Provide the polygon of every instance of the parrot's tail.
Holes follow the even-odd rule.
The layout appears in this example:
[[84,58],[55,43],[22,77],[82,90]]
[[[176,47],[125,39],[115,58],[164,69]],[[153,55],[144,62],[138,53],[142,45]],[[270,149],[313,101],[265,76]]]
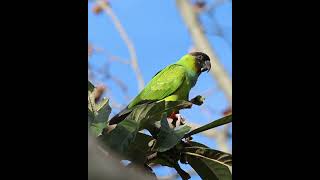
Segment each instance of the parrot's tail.
[[120,112],[110,119],[108,123],[109,123],[109,125],[117,124],[124,120],[130,113],[132,110],[129,110],[127,106],[126,108],[120,111]]

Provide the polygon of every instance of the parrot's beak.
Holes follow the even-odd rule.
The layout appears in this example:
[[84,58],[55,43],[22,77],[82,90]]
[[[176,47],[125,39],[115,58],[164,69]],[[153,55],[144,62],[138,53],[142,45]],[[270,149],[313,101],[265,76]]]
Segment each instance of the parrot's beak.
[[207,60],[206,62],[205,60],[203,67],[201,68],[201,72],[207,71],[208,72],[209,72],[211,68],[211,64],[209,60]]

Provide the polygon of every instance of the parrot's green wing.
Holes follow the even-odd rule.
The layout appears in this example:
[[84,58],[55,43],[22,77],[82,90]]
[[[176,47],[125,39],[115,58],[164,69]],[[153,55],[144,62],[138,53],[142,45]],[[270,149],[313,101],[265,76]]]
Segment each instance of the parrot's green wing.
[[132,107],[145,101],[154,101],[161,100],[172,94],[182,85],[186,78],[186,71],[184,67],[180,65],[176,64],[172,64],[156,74],[153,78],[140,93],[128,106],[129,110]]

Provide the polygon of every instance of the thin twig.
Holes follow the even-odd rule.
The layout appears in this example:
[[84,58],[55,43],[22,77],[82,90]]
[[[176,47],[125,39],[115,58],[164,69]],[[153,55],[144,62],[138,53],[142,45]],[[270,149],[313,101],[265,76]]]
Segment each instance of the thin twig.
[[213,11],[214,10],[219,6],[229,1],[230,0],[217,0],[213,1],[209,6],[208,4],[205,8],[205,11]]
[[106,1],[101,0],[97,0],[97,3],[102,7],[105,12],[111,19],[119,33],[121,38],[122,38],[128,49],[130,55],[131,63],[132,68],[136,76],[138,83],[138,87],[140,92],[142,90],[144,86],[144,82],[142,74],[139,66],[138,63],[136,52],[132,42],[128,36],[125,30],[117,17],[113,11],[107,3],[104,2]]
[[93,47],[93,49],[95,52],[102,53],[106,55],[108,60],[111,61],[118,62],[123,64],[130,65],[130,61],[124,59],[118,56],[116,56],[107,51],[106,50],[106,49],[98,47]]
[[[116,84],[120,89],[123,94],[123,95],[126,100],[130,99],[128,92],[128,88],[126,84],[120,79],[115,76],[112,75],[109,71],[108,66],[109,68],[109,63],[107,63],[98,70],[99,73],[103,75],[104,76],[102,76],[104,80],[110,80]],[[109,90],[110,92],[110,89]]]
[[224,32],[222,26],[218,21],[215,15],[215,10],[219,4],[220,6],[223,2],[222,1],[220,5],[219,3],[218,5],[208,9],[204,11],[206,14],[211,20],[213,24],[216,29],[216,31],[211,33],[206,32],[208,33],[206,34],[211,34],[217,36],[218,36],[224,39],[225,42],[229,44],[228,45],[232,48],[232,42],[231,42],[224,36]]

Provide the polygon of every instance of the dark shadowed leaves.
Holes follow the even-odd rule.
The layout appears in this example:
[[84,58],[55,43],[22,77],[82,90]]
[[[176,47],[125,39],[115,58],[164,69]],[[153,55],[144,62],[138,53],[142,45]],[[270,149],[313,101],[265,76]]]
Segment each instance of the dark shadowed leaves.
[[201,178],[205,180],[231,180],[232,176],[228,166],[221,164],[220,162],[195,153],[191,153],[187,152],[186,157],[188,162]]
[[196,172],[200,175],[202,179],[219,180],[231,180],[232,176],[230,171],[229,169],[229,165],[231,168],[232,164],[232,156],[231,154],[212,149],[211,149],[205,145],[197,142],[191,141],[187,143],[191,146],[189,147],[185,147],[183,151],[182,151],[188,162]]
[[183,180],[190,179],[190,175],[182,169],[181,168],[178,162],[178,161],[180,158],[180,152],[176,151],[178,149],[170,149],[169,151],[163,152],[157,152],[157,157],[148,162],[150,163],[159,164],[163,166],[167,166],[175,169],[180,176]]
[[[149,125],[166,118],[166,113],[174,109],[185,108],[189,108],[191,103],[185,101],[181,101],[169,102],[161,101],[159,102],[139,105],[133,109],[131,113],[127,116],[125,120],[121,121],[111,132],[106,134],[101,137],[101,140],[112,149],[116,152],[123,153],[128,151],[128,147],[134,140],[139,130],[145,129]],[[183,137],[184,133],[191,129],[184,127],[182,129],[176,130],[177,134],[178,132],[180,140]],[[181,134],[183,136],[180,138]]]
[[102,122],[100,123],[90,123],[89,129],[92,134],[94,137],[98,137],[100,134],[101,136],[101,134],[103,130],[106,126],[106,123]]
[[111,131],[110,133],[104,134],[99,138],[103,144],[107,145],[109,148],[115,152],[122,154],[128,150],[128,148],[129,144],[133,141],[138,131],[138,123],[132,120],[125,120],[127,121],[122,121],[120,125],[119,123],[116,128]]
[[108,119],[111,112],[111,107],[109,105],[109,99],[104,99],[106,98],[102,99],[97,105],[96,103],[95,109],[96,109],[95,113],[95,117],[93,122],[96,123],[103,122],[107,122]]
[[118,153],[123,154],[128,151],[128,149],[130,145],[135,139],[137,133],[142,129],[143,129],[145,123],[149,123],[148,120],[151,121],[159,121],[161,117],[161,115],[157,116],[150,116],[156,112],[161,111],[161,109],[164,109],[164,103],[160,103],[158,104],[154,103],[152,104],[146,104],[137,106],[126,118],[126,119],[117,124],[116,128],[111,131],[110,133],[104,134],[101,138],[102,141],[113,150]]
[[170,149],[180,142],[180,141],[186,133],[190,131],[191,127],[186,125],[179,126],[178,128],[172,129],[170,127],[166,118],[165,116],[161,121],[161,125],[160,132],[159,132],[155,146],[154,145],[153,150],[160,152],[162,152],[166,151]]
[[130,145],[128,149],[128,152],[126,152],[126,159],[134,162],[141,163],[145,161],[147,156],[150,151],[151,147],[149,147],[148,143],[153,140],[155,139],[150,136],[142,133],[137,133],[137,134],[134,140]]
[[167,112],[173,109],[177,109],[178,110],[183,109],[190,108],[192,107],[192,103],[187,101],[180,100],[178,101],[171,101],[165,102],[165,108],[164,112]]
[[[189,163],[203,179],[208,179],[213,180],[217,179],[222,180],[231,180],[231,173],[229,169],[232,165],[232,155],[227,153],[211,149],[203,144],[191,141],[185,142],[181,139],[187,135],[189,136],[228,123],[232,121],[232,115],[220,119],[197,129],[189,133],[191,128],[186,125],[179,126],[173,129],[169,125],[167,119],[167,114],[172,112],[172,110],[177,110],[189,108],[193,105],[187,101],[177,101],[167,102],[163,101],[151,103],[150,102],[138,105],[133,109],[129,111],[129,115],[122,121],[110,132],[101,133],[107,125],[107,121],[111,111],[108,100],[104,98],[98,105],[94,101],[94,86],[88,81],[88,112],[89,128],[98,139],[112,151],[121,154],[123,159],[129,160],[138,167],[142,167],[145,162],[159,164],[174,168],[183,179],[189,179],[190,175],[180,168],[179,164],[179,160],[183,163]],[[153,133],[154,137],[138,132],[144,129],[150,129],[151,126],[157,130]],[[149,143],[153,141],[155,144]]]
[[192,141],[190,141],[187,143],[191,145],[191,147],[185,147],[183,151],[184,152],[189,152],[198,154],[209,158],[214,159],[226,165],[231,166],[232,166],[232,155],[228,153],[212,149],[200,143]]
[[89,130],[96,136],[100,135],[102,131],[107,125],[107,121],[111,112],[111,108],[109,105],[109,100],[107,99],[103,99],[97,104],[95,103],[94,92],[94,87],[88,80],[88,120]]
[[[131,162],[132,163],[130,163],[126,166],[127,170],[134,172],[141,172],[141,173],[146,175],[150,177],[150,180],[158,180],[155,173],[154,172],[152,168],[147,165],[143,164],[139,164]],[[128,179],[131,179],[131,177],[128,177]]]
[[88,92],[92,93],[95,87],[94,86],[89,80],[88,82]]

